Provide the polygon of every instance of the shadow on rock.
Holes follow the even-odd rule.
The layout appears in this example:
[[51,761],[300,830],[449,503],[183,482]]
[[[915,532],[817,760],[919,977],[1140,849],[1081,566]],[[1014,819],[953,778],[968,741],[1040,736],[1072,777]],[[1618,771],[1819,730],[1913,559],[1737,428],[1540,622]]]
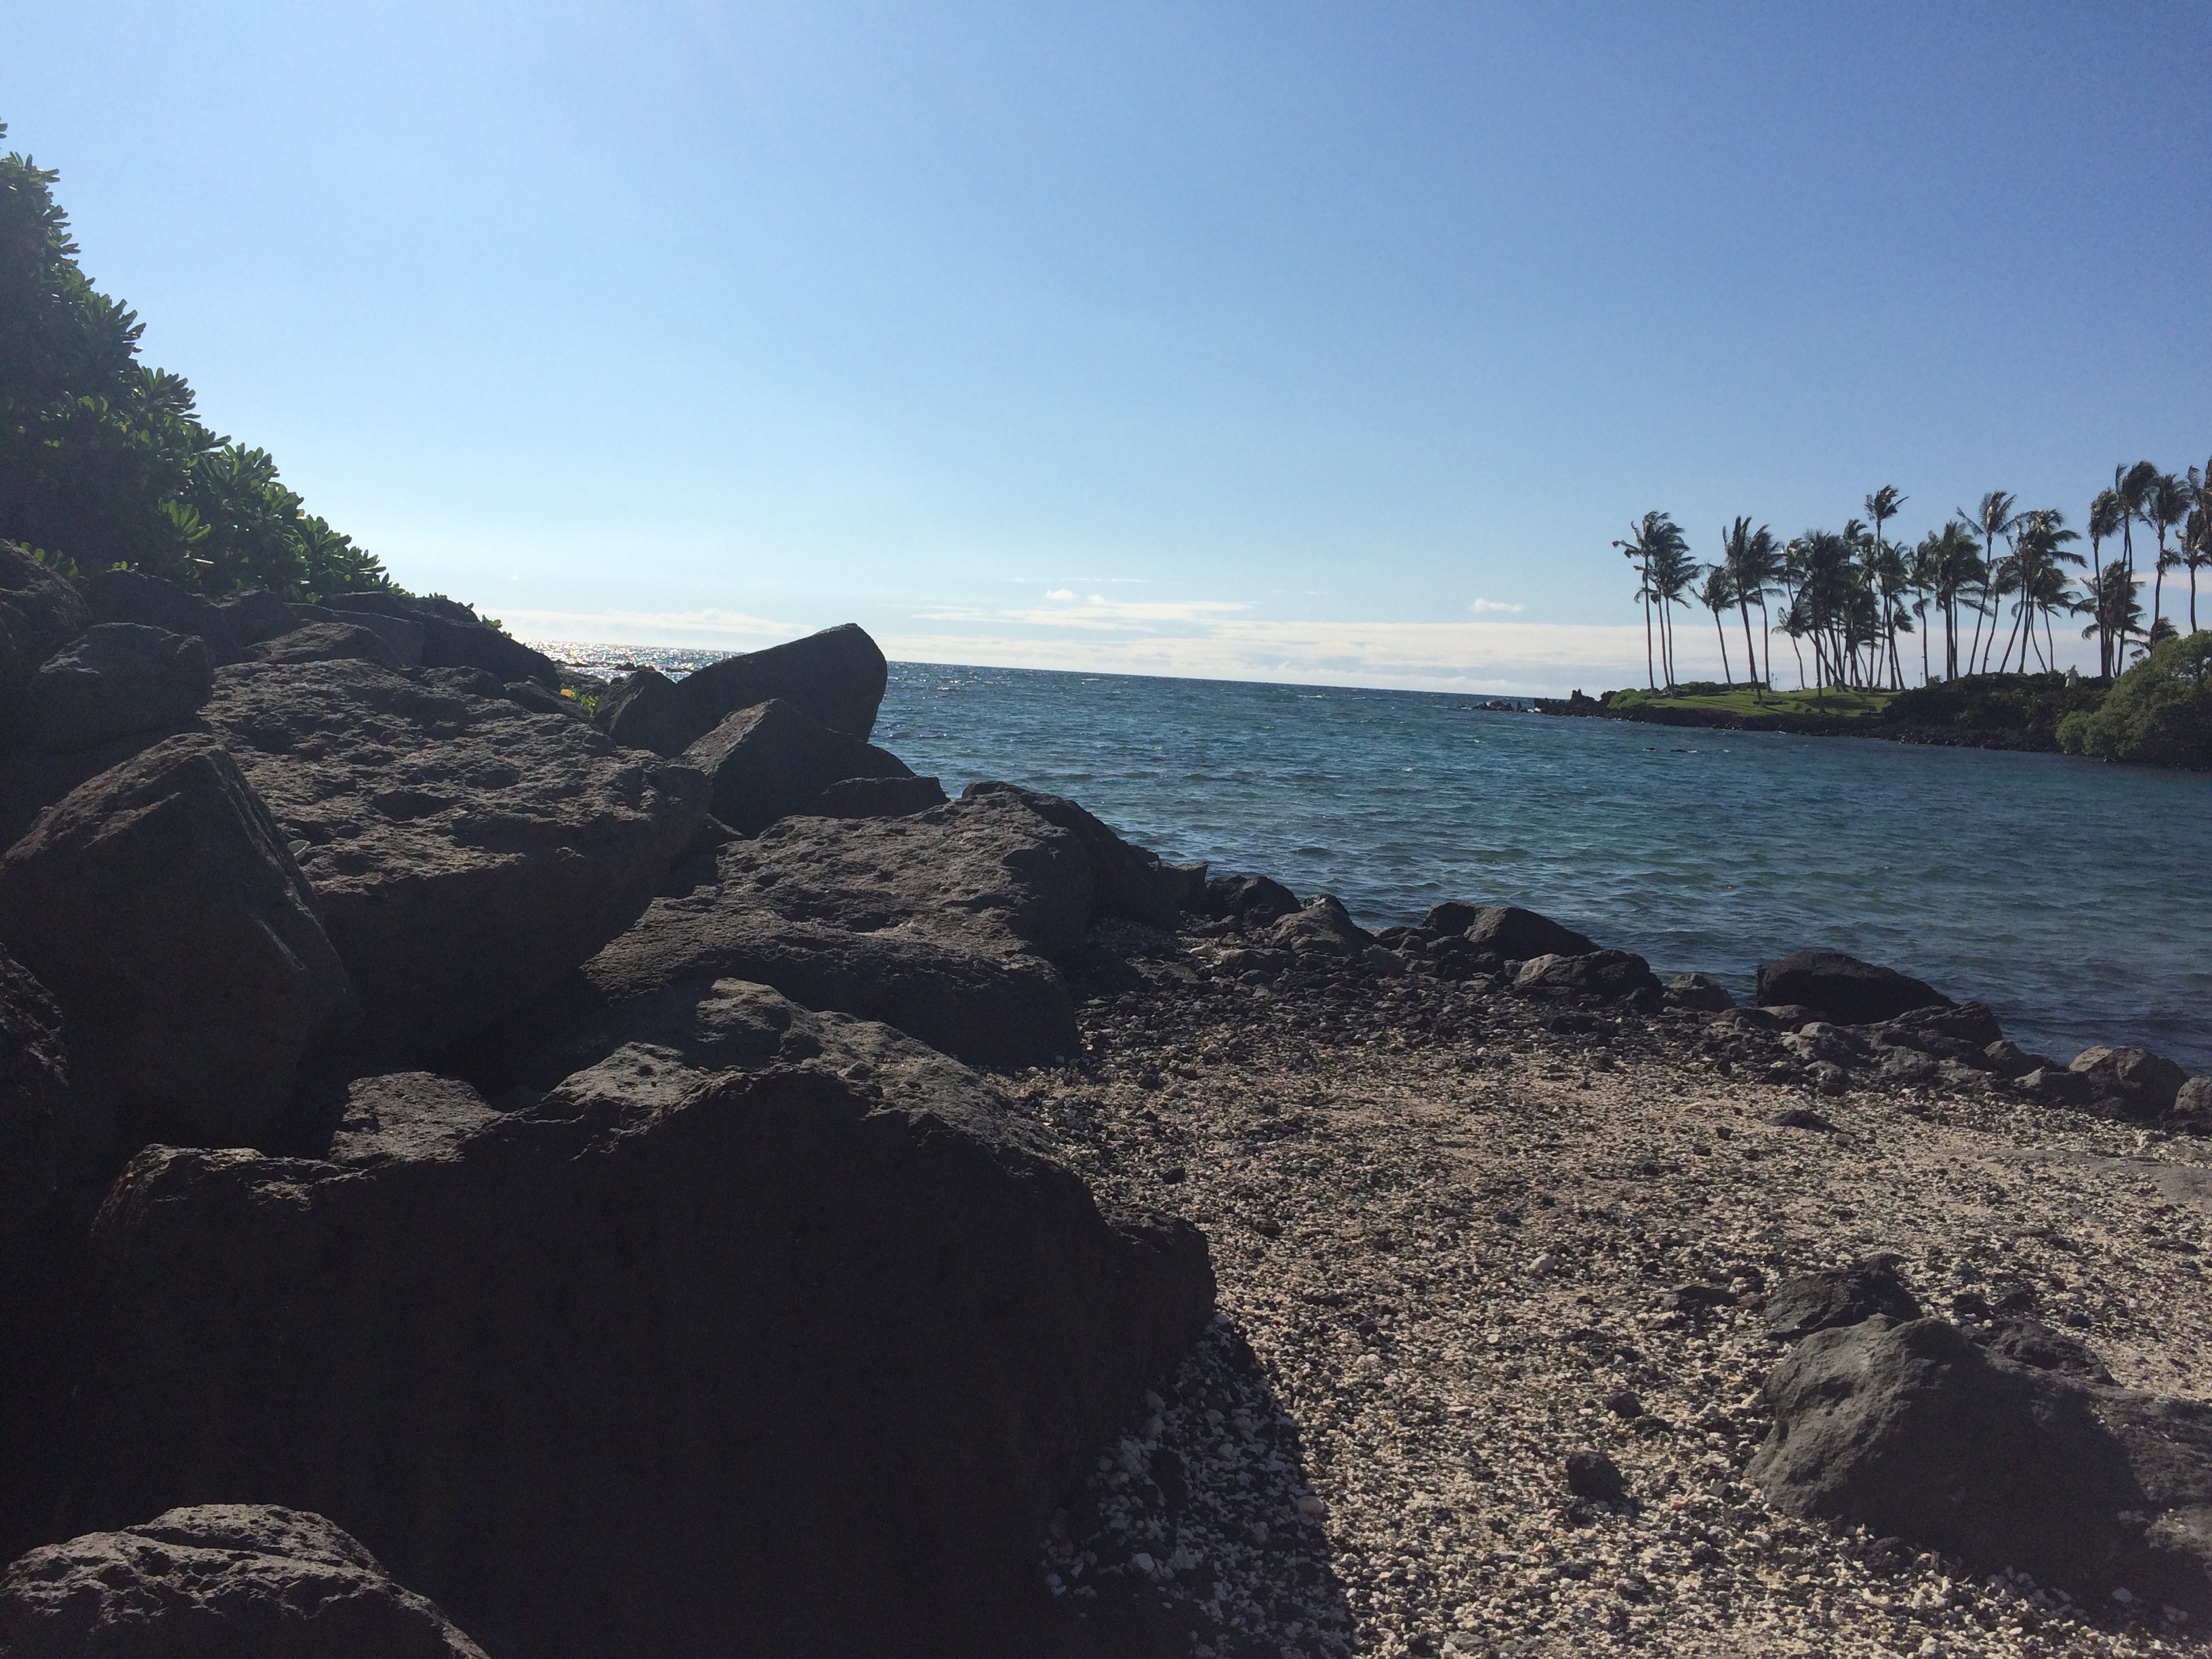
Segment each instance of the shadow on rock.
[[1066,1659],[1158,1659],[1190,1655],[1250,1659],[1295,1653],[1335,1656],[1352,1651],[1353,1620],[1324,1530],[1326,1508],[1308,1484],[1301,1435],[1247,1341],[1226,1316],[1218,1316],[1175,1372],[1146,1396],[1145,1407],[1100,1454],[1078,1498],[1056,1515],[1042,1553]]

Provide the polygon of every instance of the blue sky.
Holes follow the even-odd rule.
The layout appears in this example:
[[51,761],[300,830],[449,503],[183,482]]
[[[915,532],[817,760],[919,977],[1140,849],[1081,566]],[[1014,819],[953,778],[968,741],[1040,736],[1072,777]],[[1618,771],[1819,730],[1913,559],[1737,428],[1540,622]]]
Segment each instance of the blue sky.
[[[2212,9],[2199,7],[1089,6],[249,5],[73,3],[0,10],[0,108],[11,146],[58,167],[89,271],[143,313],[149,358],[190,378],[211,424],[275,452],[289,483],[414,587],[471,598],[526,635],[744,646],[849,617],[900,657],[1472,690],[1544,690],[1640,679],[1643,641],[1614,539],[1646,507],[1672,510],[1707,556],[1723,519],[1746,512],[1785,532],[1843,521],[1879,483],[1904,489],[1908,537],[1993,487],[2080,514],[2118,460],[2204,465],[2212,436],[2212,109],[2195,90],[2212,52]],[[1681,666],[1705,667],[1712,630],[1686,615]]]

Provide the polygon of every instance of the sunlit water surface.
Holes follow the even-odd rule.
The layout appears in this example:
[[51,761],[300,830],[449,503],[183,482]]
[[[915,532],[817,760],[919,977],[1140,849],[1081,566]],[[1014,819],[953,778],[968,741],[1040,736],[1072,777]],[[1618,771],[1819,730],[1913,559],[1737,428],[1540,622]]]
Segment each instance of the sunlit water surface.
[[[969,781],[1000,778],[1070,796],[1164,856],[1273,876],[1303,896],[1333,891],[1369,927],[1411,921],[1443,898],[1525,904],[1648,958],[1660,973],[1702,969],[1747,995],[1757,962],[1805,947],[1832,947],[1911,972],[1955,997],[1984,1000],[2022,1045],[2066,1059],[2094,1042],[2136,1042],[2212,1073],[2212,779],[2063,757],[1759,734],[1705,732],[1478,710],[1449,696],[895,663],[874,738],[955,793]],[[626,652],[678,671],[706,659],[699,653]]]

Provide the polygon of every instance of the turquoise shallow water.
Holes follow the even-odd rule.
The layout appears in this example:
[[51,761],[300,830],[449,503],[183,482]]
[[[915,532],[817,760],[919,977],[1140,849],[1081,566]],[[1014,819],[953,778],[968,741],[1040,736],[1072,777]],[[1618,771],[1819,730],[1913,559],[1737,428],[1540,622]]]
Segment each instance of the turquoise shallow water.
[[[1413,921],[1441,898],[1522,903],[1646,957],[1661,973],[1702,969],[1747,994],[1758,961],[1810,946],[1837,948],[1916,974],[1954,996],[1987,1000],[2019,1042],[2064,1060],[2094,1042],[2137,1042],[2212,1073],[2212,779],[2058,757],[1770,735],[1680,732],[1612,722],[1476,711],[1450,696],[896,664],[875,738],[956,793],[969,781],[998,777],[1068,795],[1163,855],[1273,876],[1303,896],[1333,891],[1369,927]],[[624,652],[680,672],[713,653]]]

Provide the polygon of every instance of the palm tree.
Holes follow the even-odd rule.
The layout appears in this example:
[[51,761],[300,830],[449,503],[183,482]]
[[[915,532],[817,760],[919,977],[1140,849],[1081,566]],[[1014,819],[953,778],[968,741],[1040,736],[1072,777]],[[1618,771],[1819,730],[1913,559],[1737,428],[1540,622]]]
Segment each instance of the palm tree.
[[1671,609],[1691,603],[1686,592],[1699,568],[1688,553],[1686,540],[1677,528],[1655,549],[1650,567],[1654,599],[1659,609],[1662,666],[1667,687],[1672,692],[1676,684]]
[[2124,565],[2130,582],[2134,580],[2135,569],[2132,550],[2131,532],[2133,523],[2142,519],[2143,509],[2152,485],[2159,476],[2157,468],[2148,460],[2141,460],[2130,466],[2122,464],[2115,466],[2113,490],[2122,511],[2122,534]]
[[1959,668],[1957,605],[1961,595],[1975,589],[1986,575],[1972,527],[1954,519],[1923,542],[1922,547],[1929,554],[1935,599],[1944,612],[1946,633],[1946,680],[1958,678]]
[[1659,511],[1646,512],[1640,522],[1632,523],[1630,538],[1613,543],[1631,561],[1641,565],[1638,597],[1644,605],[1647,637],[1647,687],[1656,690],[1653,659],[1652,603],[1660,594],[1655,578],[1661,563],[1676,558],[1687,562],[1686,538],[1668,514]]
[[1712,612],[1723,659],[1724,684],[1733,688],[1733,678],[1728,659],[1725,633],[1721,623],[1721,614],[1734,604],[1735,598],[1727,568],[1723,563],[1706,566],[1705,576],[1698,594],[1698,601]]
[[2103,568],[2088,598],[2087,605],[2094,620],[2081,631],[2084,639],[2094,636],[2113,641],[2113,670],[2118,671],[2129,634],[2140,631],[2141,609],[2139,595],[2127,568],[2118,562]]
[[2148,481],[2140,513],[2145,523],[2154,530],[2158,539],[2158,555],[2154,568],[2152,627],[2154,634],[2160,619],[2163,574],[2179,563],[2169,552],[2167,542],[2168,532],[2185,521],[2191,503],[2190,489],[2185,480],[2171,473],[2160,473]]
[[2078,533],[2064,526],[2063,514],[2056,508],[2032,510],[2020,516],[2016,545],[2021,597],[2018,606],[2024,623],[2020,672],[2027,672],[2028,650],[2033,641],[2033,623],[2039,612],[2045,617],[2045,646],[2041,652],[2046,672],[2055,668],[2055,647],[2051,637],[2050,612],[2071,605],[2068,592],[2069,581],[2062,566],[2083,564],[2081,556],[2069,550],[2069,544],[2079,540]]
[[[2207,477],[2192,465],[2187,472],[2192,505],[2183,526],[2178,550],[2181,564],[2189,571],[2189,613],[2191,634],[2197,631],[2196,603],[2198,572],[2212,561],[2212,487],[2208,487]],[[2208,464],[2207,474],[2212,474],[2212,464]]]
[[1769,527],[1763,526],[1753,532],[1748,517],[1739,517],[1723,534],[1723,561],[1739,611],[1745,635],[1748,676],[1760,696],[1771,686],[1771,659],[1763,676],[1759,671],[1759,659],[1753,651],[1747,611],[1753,601],[1760,605],[1765,630],[1765,596],[1778,575],[1779,550]]
[[1905,563],[1905,587],[1913,597],[1911,609],[1917,618],[1923,653],[1923,685],[1932,681],[1929,639],[1932,629],[1928,615],[1931,605],[1936,603],[1940,588],[1941,538],[1932,532],[1913,549]]
[[[2103,572],[2100,555],[2101,541],[2122,532],[2124,514],[2120,499],[2113,489],[2100,490],[2093,501],[2087,521],[2092,551],[2093,570],[2089,590],[2093,597],[2103,592]],[[2100,678],[2110,678],[2112,672],[2112,640],[2102,623],[2103,610],[2092,598],[2092,614],[2099,618],[2095,632],[2099,642]]]
[[[1996,563],[1994,547],[1996,538],[2011,528],[2016,497],[2009,492],[1994,491],[1984,494],[1976,512],[1958,509],[1958,516],[1983,538],[1983,591],[1986,597],[1996,579]],[[1974,639],[1969,649],[1969,665],[1981,651],[1981,608],[1978,600]],[[1990,613],[1993,633],[1995,609]]]
[[[1863,499],[1864,508],[1872,522],[1873,560],[1878,567],[1887,547],[1883,537],[1883,526],[1907,500],[1892,485],[1884,485]],[[1895,654],[1893,615],[1894,590],[1882,587],[1877,575],[1877,587],[1881,595],[1882,617],[1893,687],[1900,678]]]

